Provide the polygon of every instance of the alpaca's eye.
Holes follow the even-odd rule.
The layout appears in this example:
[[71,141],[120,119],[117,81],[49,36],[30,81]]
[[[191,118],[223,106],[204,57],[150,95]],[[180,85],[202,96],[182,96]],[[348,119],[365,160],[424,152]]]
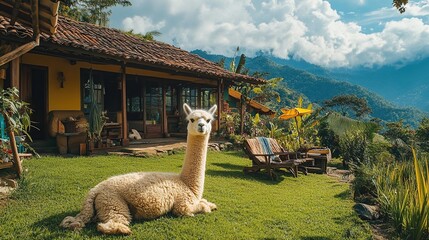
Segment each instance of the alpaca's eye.
[[207,119],[207,121],[206,119],[207,123],[210,123],[211,119]]
[[193,123],[195,120],[194,119],[190,119],[191,122]]

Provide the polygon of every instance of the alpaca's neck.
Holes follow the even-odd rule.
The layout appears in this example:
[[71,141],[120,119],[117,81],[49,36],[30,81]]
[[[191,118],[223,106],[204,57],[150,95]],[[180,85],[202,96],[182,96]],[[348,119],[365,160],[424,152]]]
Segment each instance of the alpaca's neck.
[[182,180],[200,200],[202,197],[204,186],[205,172],[207,151],[209,136],[192,136],[188,134],[187,141],[187,145],[184,163],[182,169],[180,176]]

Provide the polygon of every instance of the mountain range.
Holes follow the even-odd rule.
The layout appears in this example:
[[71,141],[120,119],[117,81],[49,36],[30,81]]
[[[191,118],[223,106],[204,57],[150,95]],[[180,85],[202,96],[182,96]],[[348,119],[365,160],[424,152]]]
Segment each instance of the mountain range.
[[[259,55],[253,58],[246,58],[246,67],[252,72],[264,72],[268,74],[267,78],[280,77],[285,78],[281,83],[286,87],[291,89],[304,95],[312,102],[320,105],[326,100],[338,95],[351,94],[367,100],[372,112],[370,117],[377,118],[387,122],[403,120],[407,124],[416,127],[423,117],[428,117],[429,114],[421,109],[429,108],[429,104],[426,100],[427,107],[424,100],[429,98],[423,94],[418,94],[417,90],[424,91],[429,85],[424,81],[424,77],[419,77],[411,83],[406,81],[406,77],[410,78],[419,74],[424,75],[423,66],[424,62],[406,66],[401,68],[387,67],[376,69],[325,69],[302,61],[288,60],[281,59],[270,56]],[[221,55],[215,55],[199,50],[194,50],[193,53],[213,62],[218,62],[224,58],[227,67],[231,59]],[[399,80],[388,80],[397,75],[404,76]],[[407,104],[407,101],[411,102],[420,101],[419,104]],[[373,91],[379,88],[384,91]]]
[[419,60],[409,63],[396,64],[392,66],[372,67],[341,68],[327,69],[302,61],[290,59],[282,59],[271,56],[264,56],[280,65],[286,65],[315,74],[316,75],[348,82],[365,87],[369,90],[385,98],[389,101],[399,106],[408,107],[415,107],[423,111],[429,112],[429,72],[428,68],[429,64],[429,58]]

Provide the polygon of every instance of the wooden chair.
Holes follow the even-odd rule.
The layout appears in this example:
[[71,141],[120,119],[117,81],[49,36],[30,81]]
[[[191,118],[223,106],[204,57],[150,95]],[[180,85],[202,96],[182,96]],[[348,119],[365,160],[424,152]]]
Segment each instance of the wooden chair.
[[[261,138],[254,138],[245,140],[244,145],[244,150],[247,155],[252,162],[252,167],[246,167],[243,169],[244,173],[258,172],[262,169],[265,169],[270,177],[273,179],[277,177],[274,172],[275,169],[283,168],[287,170],[292,173],[294,177],[297,177],[298,171],[299,170],[303,171],[306,175],[307,171],[306,168],[299,165],[309,161],[315,161],[311,158],[298,158],[299,155],[297,153],[285,151],[278,143],[275,139],[269,138],[265,138],[266,140],[261,140]],[[267,148],[262,141],[266,141],[269,145],[267,150]]]

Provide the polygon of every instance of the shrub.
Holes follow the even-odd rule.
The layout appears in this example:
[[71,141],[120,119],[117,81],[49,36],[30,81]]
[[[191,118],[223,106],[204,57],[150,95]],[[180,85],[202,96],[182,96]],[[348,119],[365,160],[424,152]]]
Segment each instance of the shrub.
[[429,152],[429,118],[423,118],[419,126],[416,131],[416,137],[417,143],[421,150],[427,152]]
[[320,140],[320,144],[323,146],[326,146],[330,148],[333,157],[339,157],[340,151],[340,139],[338,135],[331,129],[328,122],[326,121],[322,121],[318,126],[318,136]]
[[359,165],[351,164],[350,166],[352,173],[353,171],[354,178],[351,182],[351,188],[353,195],[354,200],[359,202],[363,202],[369,204],[374,204],[376,200],[377,196],[377,192],[376,187],[374,183],[374,169],[372,164],[363,164]]
[[364,132],[360,130],[350,131],[344,134],[344,135],[340,140],[340,149],[344,164],[349,164],[360,165],[363,163],[369,163],[369,152],[368,148],[369,144],[368,136]]

